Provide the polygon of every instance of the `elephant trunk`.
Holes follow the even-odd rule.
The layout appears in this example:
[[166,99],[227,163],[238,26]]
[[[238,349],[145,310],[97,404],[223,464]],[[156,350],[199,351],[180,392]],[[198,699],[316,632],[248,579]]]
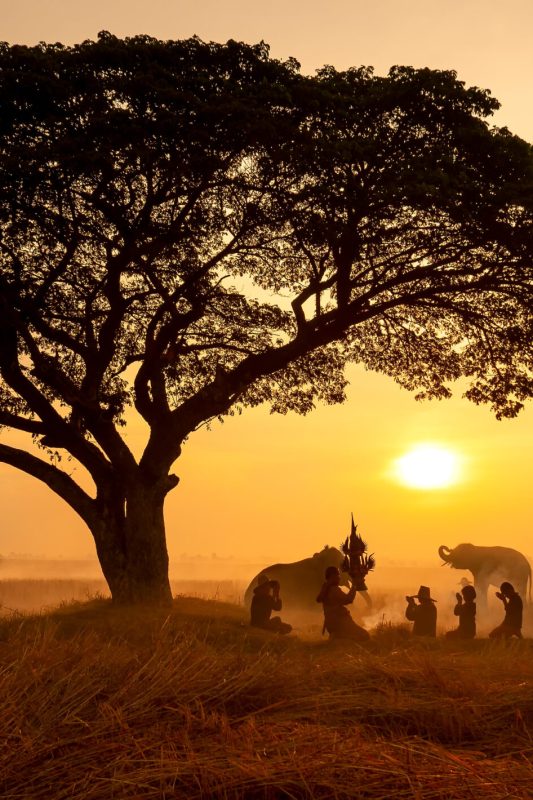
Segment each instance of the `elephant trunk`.
[[450,548],[444,545],[441,545],[438,550],[439,556],[445,563],[450,563],[450,555],[451,551]]

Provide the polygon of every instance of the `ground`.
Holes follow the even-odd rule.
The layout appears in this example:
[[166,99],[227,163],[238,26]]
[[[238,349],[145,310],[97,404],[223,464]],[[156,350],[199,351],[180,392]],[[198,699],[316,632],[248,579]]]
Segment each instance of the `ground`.
[[533,642],[526,640],[500,644],[483,640],[455,645],[442,639],[424,643],[413,641],[404,626],[384,626],[375,630],[368,646],[333,645],[316,637],[280,637],[249,628],[242,606],[178,596],[171,611],[114,609],[107,599],[70,604],[42,615],[4,617],[0,623],[1,719],[4,739],[0,757],[0,795],[4,798],[46,798],[50,800],[108,800],[114,798],[410,798],[417,800],[453,798],[531,798],[533,781]]

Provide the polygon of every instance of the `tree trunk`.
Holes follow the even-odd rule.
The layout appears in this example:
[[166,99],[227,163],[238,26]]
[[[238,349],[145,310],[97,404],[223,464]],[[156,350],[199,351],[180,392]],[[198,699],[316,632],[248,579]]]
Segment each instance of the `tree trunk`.
[[113,602],[121,605],[136,604],[169,605],[172,601],[168,572],[168,558],[163,511],[164,493],[137,486],[129,490],[125,499],[114,499],[102,504],[102,511],[98,522],[92,530],[101,567],[111,592]]

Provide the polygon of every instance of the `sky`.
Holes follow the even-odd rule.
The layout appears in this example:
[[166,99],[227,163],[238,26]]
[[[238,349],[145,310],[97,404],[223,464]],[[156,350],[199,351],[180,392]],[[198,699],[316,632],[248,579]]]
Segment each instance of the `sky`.
[[[175,469],[181,484],[168,498],[166,516],[170,560],[197,554],[253,562],[293,561],[311,554],[326,544],[337,545],[348,534],[351,511],[380,563],[438,563],[437,546],[467,542],[513,546],[532,557],[531,462],[533,450],[533,403],[514,420],[497,421],[487,407],[477,407],[461,398],[461,386],[453,400],[421,403],[387,377],[356,367],[350,369],[348,399],[342,406],[320,407],[306,417],[272,415],[264,408],[250,410],[191,436]],[[464,83],[490,89],[502,104],[493,122],[533,142],[533,49],[531,45],[533,6],[530,0],[396,0],[308,2],[271,0],[264,4],[241,0],[183,2],[98,0],[88,3],[75,0],[0,0],[0,40],[31,45],[41,41],[71,43],[94,38],[101,29],[122,37],[144,33],[163,39],[181,39],[195,34],[205,41],[267,41],[275,58],[296,57],[306,74],[328,63],[339,69],[371,64],[380,75],[396,64],[455,70]],[[89,531],[63,503],[36,481],[0,463],[0,500],[2,507],[0,554],[22,553],[73,559],[95,554]],[[392,464],[418,444],[437,444],[457,457],[460,470],[456,482],[438,489],[421,489],[399,482]],[[133,420],[126,436],[134,449],[140,449],[145,432]],[[75,464],[66,465],[76,478]]]

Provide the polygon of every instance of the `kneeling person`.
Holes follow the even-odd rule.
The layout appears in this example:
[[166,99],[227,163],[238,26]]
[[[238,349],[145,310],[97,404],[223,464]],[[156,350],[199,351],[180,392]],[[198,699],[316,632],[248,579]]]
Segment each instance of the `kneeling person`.
[[[426,586],[420,586],[418,594],[414,596],[406,596],[407,604],[405,615],[408,620],[414,622],[413,629],[413,635],[418,636],[436,637],[436,629],[437,611],[435,605],[435,600],[431,597],[430,588]],[[419,600],[417,605],[414,600]]]
[[476,592],[474,586],[468,584],[463,587],[460,593],[456,593],[457,603],[454,609],[454,614],[459,617],[459,625],[457,629],[450,631],[446,633],[446,638],[473,639],[476,635]]
[[500,592],[496,592],[496,597],[503,602],[505,613],[504,621],[488,634],[490,638],[510,638],[514,636],[518,638],[522,638],[521,627],[522,629],[523,603],[521,597],[515,590],[511,583],[504,581],[500,587]]
[[340,573],[338,568],[330,565],[325,572],[325,581],[316,599],[323,604],[324,616],[324,629],[328,631],[331,639],[350,639],[358,641],[365,641],[370,638],[368,632],[363,628],[356,624],[346,606],[353,602],[356,592],[355,584],[352,584],[348,592],[344,592],[340,587]]
[[282,622],[281,618],[278,616],[270,618],[272,611],[279,611],[282,607],[282,602],[280,596],[280,585],[278,581],[268,579],[267,575],[263,574],[258,577],[258,585],[254,590],[254,594],[251,605],[251,625],[263,629],[282,634],[287,634],[291,632],[292,628],[290,624]]

